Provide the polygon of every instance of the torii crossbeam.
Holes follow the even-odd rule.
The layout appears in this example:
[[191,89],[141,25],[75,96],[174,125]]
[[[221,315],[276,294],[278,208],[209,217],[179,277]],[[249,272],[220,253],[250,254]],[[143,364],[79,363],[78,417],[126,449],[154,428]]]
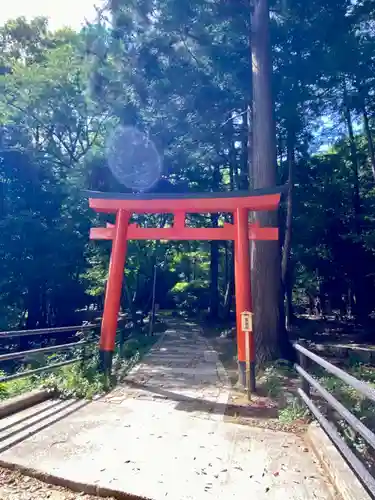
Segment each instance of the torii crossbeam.
[[[247,311],[252,312],[249,240],[278,240],[278,228],[270,227],[261,227],[256,224],[249,225],[248,217],[249,211],[272,211],[278,208],[283,187],[279,187],[272,189],[243,192],[198,193],[184,194],[142,194],[138,195],[119,193],[87,192],[90,208],[100,212],[116,214],[116,222],[103,228],[91,228],[90,239],[112,240],[112,249],[101,330],[100,351],[102,365],[106,371],[111,369],[117,325],[128,240],[144,240],[148,239],[167,240],[233,240],[235,244],[235,286],[237,333],[237,344],[240,381],[245,386],[246,353],[245,348],[245,333],[241,328],[241,313]],[[235,224],[226,224],[218,228],[190,228],[185,226],[186,214],[191,213],[217,213],[220,212],[233,213]],[[163,213],[174,214],[173,227],[161,228],[143,228],[129,223],[131,216],[136,213]],[[251,385],[255,388],[255,347],[252,332],[250,334]]]

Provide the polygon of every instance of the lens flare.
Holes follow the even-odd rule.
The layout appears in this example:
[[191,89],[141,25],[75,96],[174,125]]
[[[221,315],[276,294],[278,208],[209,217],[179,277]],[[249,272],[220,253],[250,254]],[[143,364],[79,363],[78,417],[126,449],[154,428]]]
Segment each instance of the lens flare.
[[162,164],[161,159],[153,142],[143,133],[133,127],[118,126],[113,131],[108,138],[106,146],[108,166],[117,180],[126,187],[135,191],[143,192],[148,190],[160,179],[162,168]]

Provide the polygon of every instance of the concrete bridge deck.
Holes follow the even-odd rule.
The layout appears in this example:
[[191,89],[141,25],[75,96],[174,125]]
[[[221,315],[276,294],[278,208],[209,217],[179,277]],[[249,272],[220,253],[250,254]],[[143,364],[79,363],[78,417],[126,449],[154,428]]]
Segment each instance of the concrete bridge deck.
[[92,493],[106,494],[121,498],[134,498],[186,500],[214,499],[221,500],[252,498],[259,500],[332,499],[332,491],[313,455],[300,437],[291,434],[260,429],[224,422],[223,415],[228,400],[230,387],[224,368],[195,325],[175,322],[144,359],[129,375],[125,383],[104,397],[92,402],[51,400],[2,420],[0,424],[0,463],[12,464],[46,478]]

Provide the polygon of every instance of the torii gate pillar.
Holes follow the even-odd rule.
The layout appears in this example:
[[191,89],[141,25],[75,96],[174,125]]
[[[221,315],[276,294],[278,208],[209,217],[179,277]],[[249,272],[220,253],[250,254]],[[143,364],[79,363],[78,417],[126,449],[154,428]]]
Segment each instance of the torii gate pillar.
[[115,342],[120,304],[123,278],[127,247],[127,232],[129,223],[130,215],[127,211],[120,209],[117,213],[116,218],[109,269],[105,298],[100,341],[100,366],[103,371],[108,371],[112,365],[112,359],[115,348]]
[[236,232],[234,257],[235,263],[235,287],[236,309],[237,346],[238,356],[238,364],[239,382],[241,386],[246,386],[246,348],[245,335],[249,335],[250,373],[251,391],[255,392],[255,352],[254,337],[252,332],[242,332],[241,313],[245,311],[253,313],[251,290],[251,277],[250,256],[248,210],[245,208],[238,208],[234,215]]

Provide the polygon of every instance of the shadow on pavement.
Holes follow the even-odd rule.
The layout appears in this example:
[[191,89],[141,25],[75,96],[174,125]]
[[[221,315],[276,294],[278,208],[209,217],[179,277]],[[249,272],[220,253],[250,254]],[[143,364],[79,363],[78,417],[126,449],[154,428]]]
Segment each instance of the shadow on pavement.
[[[4,452],[9,449],[27,439],[67,417],[91,403],[91,401],[78,402],[74,400],[75,401],[60,401],[45,409],[33,413],[28,416],[3,427],[0,430],[2,432],[23,422],[27,422],[25,425],[0,437],[0,453]],[[59,408],[36,420],[32,420],[34,416],[40,415],[50,409],[57,407]],[[8,443],[2,444],[12,438],[13,436],[15,439]],[[30,429],[32,429],[28,432],[24,432]]]
[[176,401],[178,403],[175,408],[176,410],[188,412],[200,412],[232,415],[233,417],[237,413],[243,416],[258,418],[270,419],[277,418],[277,408],[252,405],[234,405],[226,403],[218,403],[215,401],[208,401],[188,396],[145,384],[141,384],[133,381],[125,381],[124,385],[132,388],[146,391],[156,395],[155,399]]
[[[62,401],[60,400],[56,400],[52,405],[43,407],[43,408],[35,412],[30,414],[23,418],[16,420],[15,420],[7,425],[0,427],[0,433],[1,433],[13,427],[18,425],[23,422],[27,421],[34,417],[46,412],[52,408],[54,408],[57,406],[61,405]],[[5,439],[0,436],[0,442]]]

